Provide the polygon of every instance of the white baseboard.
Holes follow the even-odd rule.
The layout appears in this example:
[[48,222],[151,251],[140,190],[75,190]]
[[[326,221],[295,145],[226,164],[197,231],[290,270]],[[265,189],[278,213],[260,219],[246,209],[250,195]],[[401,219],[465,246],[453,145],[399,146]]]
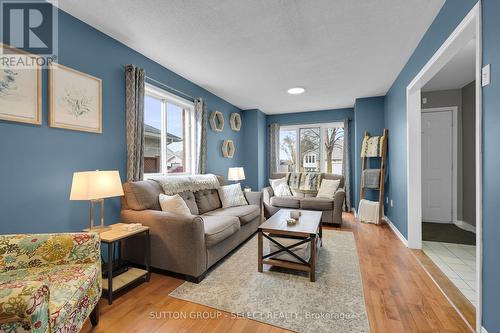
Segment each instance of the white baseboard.
[[464,221],[458,220],[453,222],[455,223],[454,224],[461,229],[475,233],[476,233],[476,229],[475,226],[471,225]]
[[486,329],[483,327],[481,329],[481,333],[488,333]]
[[386,222],[394,233],[407,248],[408,246],[408,242],[407,240],[394,225],[387,216],[384,216],[382,219]]

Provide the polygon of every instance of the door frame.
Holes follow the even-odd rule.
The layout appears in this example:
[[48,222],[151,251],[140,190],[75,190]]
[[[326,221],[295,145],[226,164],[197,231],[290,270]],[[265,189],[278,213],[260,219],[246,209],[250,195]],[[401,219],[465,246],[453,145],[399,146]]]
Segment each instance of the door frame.
[[421,187],[421,88],[444,67],[447,62],[453,58],[459,50],[474,38],[476,43],[476,83],[475,123],[476,134],[475,140],[476,182],[476,289],[477,293],[476,310],[476,331],[481,333],[482,315],[482,269],[483,253],[482,230],[482,185],[483,181],[482,172],[482,96],[481,79],[482,57],[482,34],[481,15],[482,1],[478,0],[476,4],[427,63],[409,84],[406,91],[407,111],[407,203],[408,248],[421,249],[422,245],[422,235],[421,220],[422,216]]
[[427,108],[421,109],[421,113],[430,113],[447,112],[451,112],[452,116],[452,175],[451,204],[452,210],[451,223],[456,224],[458,219],[458,106],[452,106],[450,107]]

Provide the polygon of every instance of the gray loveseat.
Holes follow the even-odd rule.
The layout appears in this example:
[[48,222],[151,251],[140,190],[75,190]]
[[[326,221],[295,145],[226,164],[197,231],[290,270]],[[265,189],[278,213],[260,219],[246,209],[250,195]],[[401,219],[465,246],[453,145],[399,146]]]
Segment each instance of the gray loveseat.
[[[158,200],[159,194],[163,193],[163,189],[156,181],[150,180],[124,183],[124,196],[122,200],[121,223],[140,223],[150,227],[151,241],[151,267],[180,274],[186,279],[193,282],[201,281],[210,267],[255,233],[262,220],[261,208],[262,196],[261,192],[244,192],[249,205],[226,208],[221,208],[221,203],[217,189],[200,190],[196,192],[186,191],[178,193],[187,203],[192,215],[184,216],[162,211]],[[123,253],[124,258],[134,263],[143,263],[143,252],[135,250],[144,248],[139,243],[143,239],[132,239],[124,243]],[[221,185],[224,179],[218,176]]]
[[[263,189],[264,216],[268,218],[277,212],[280,208],[291,208],[298,209],[322,211],[322,222],[340,226],[342,222],[342,214],[345,197],[344,182],[344,176],[335,174],[322,173],[322,179],[338,179],[341,181],[333,199],[323,198],[316,197],[316,194],[310,193],[296,193],[292,196],[279,197],[275,196],[271,187],[267,187]],[[275,173],[271,175],[271,179],[279,179],[287,176],[287,173]]]

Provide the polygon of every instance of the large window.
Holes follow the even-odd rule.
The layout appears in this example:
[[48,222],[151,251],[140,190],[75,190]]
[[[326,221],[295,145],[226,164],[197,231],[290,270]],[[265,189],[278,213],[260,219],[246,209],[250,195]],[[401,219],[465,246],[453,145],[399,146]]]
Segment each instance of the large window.
[[188,101],[155,87],[146,84],[145,106],[144,115],[144,137],[145,141],[144,162],[144,174],[157,175],[178,174],[191,172],[193,159],[191,157],[191,153],[195,150],[191,147],[193,142],[192,137],[191,127],[193,112],[193,104]]
[[304,125],[284,126],[280,128],[280,142],[279,161],[278,172],[324,172],[329,173],[342,174],[343,148],[344,132],[343,127],[343,123],[326,123],[324,124]]

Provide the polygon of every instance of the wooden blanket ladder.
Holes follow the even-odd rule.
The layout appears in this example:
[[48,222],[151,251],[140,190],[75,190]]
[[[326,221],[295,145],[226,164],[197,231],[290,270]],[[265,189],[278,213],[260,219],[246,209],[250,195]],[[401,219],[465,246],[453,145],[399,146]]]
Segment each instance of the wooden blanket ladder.
[[[378,192],[379,190],[378,201],[378,219],[377,224],[380,224],[382,221],[384,206],[384,190],[385,182],[386,166],[387,162],[386,159],[387,155],[388,135],[388,130],[386,127],[383,132],[383,138],[379,156],[380,160],[380,174]],[[366,195],[366,188],[363,184],[363,181],[360,181],[360,200],[365,199]],[[362,164],[361,177],[363,177],[364,172],[367,168],[367,159],[372,157],[362,156]],[[370,137],[369,133],[366,130],[364,135],[365,139]]]

